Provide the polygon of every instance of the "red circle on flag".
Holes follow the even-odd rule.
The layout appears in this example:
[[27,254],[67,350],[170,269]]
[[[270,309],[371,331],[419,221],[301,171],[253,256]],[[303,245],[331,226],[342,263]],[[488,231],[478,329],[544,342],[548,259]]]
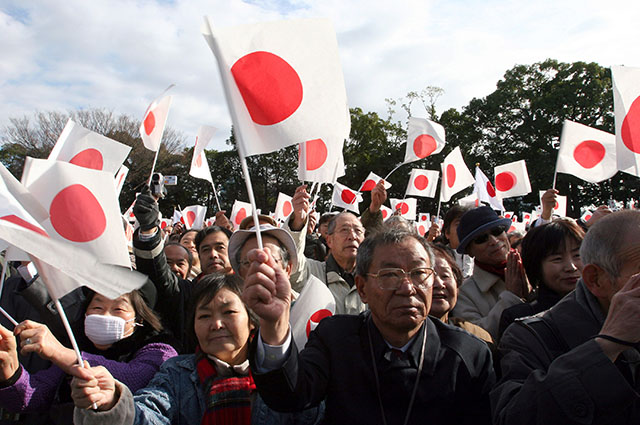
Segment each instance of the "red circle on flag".
[[509,232],[507,233],[512,232],[516,230],[516,227],[513,225],[512,224],[508,231]]
[[495,197],[496,193],[494,188],[492,184],[488,181],[487,180],[486,189],[490,197]]
[[69,162],[72,164],[86,168],[98,170],[103,170],[103,157],[101,153],[96,149],[90,148],[82,151],[75,155]]
[[425,232],[426,234],[426,229],[424,225],[421,225],[418,227],[418,231],[421,236],[424,236]]
[[47,237],[48,237],[46,232],[40,228],[12,214],[6,216],[0,217],[0,219],[7,221],[35,232]]
[[418,175],[414,180],[414,186],[419,190],[423,190],[427,188],[429,184],[429,182],[428,178],[424,175]]
[[554,208],[554,210],[559,208],[559,203],[556,201]]
[[454,186],[456,177],[456,170],[454,165],[452,164],[448,164],[446,169],[446,173],[447,183],[448,187],[451,188]]
[[356,196],[352,191],[348,189],[344,189],[341,194],[341,197],[342,201],[348,204],[352,204],[355,200]]
[[430,155],[435,151],[437,147],[437,143],[433,137],[426,134],[422,134],[415,138],[413,145],[413,149],[416,156],[420,158],[424,158]]
[[280,57],[272,53],[263,51],[257,51],[246,55],[237,60],[230,69],[250,116],[254,122],[261,125],[271,125],[281,122],[293,114],[301,104],[303,95],[303,89],[301,81],[295,69]]
[[317,169],[321,167],[325,162],[327,158],[328,154],[327,147],[325,143],[322,139],[313,139],[305,142],[306,158],[306,168],[309,172]]
[[240,224],[245,217],[246,219],[247,213],[245,209],[246,208],[240,208],[237,213],[235,219],[235,223],[236,225],[240,225]]
[[156,123],[155,118],[153,111],[149,111],[143,122],[144,128],[146,135],[150,135],[153,131]]
[[[331,311],[327,309],[321,309],[312,314],[306,325],[306,334],[308,339],[310,332],[314,329],[321,320],[332,315]],[[312,328],[313,325],[313,329]]]
[[283,215],[286,217],[290,215],[293,209],[292,210],[292,205],[290,201],[285,201],[283,207]]
[[196,218],[196,216],[195,212],[191,211],[187,211],[186,216],[187,214],[187,220],[190,228],[192,226]]
[[160,225],[161,230],[162,229],[165,229],[168,223],[167,222],[163,220]]
[[388,215],[388,211],[386,210],[382,210],[382,215],[383,219],[386,219]]
[[640,153],[640,95],[633,102],[622,123],[621,130],[621,135],[624,145],[630,150],[635,153]]
[[585,222],[591,219],[592,215],[590,214],[586,214],[584,218]]
[[507,191],[511,189],[515,186],[517,179],[514,173],[510,171],[506,171],[498,174],[495,178],[495,186],[497,190],[503,192]]
[[401,214],[404,215],[408,213],[409,211],[409,205],[405,202],[401,202],[396,205],[396,210],[400,210]]
[[585,140],[575,147],[573,154],[574,158],[578,164],[585,168],[589,169],[594,167],[601,162],[605,155],[606,151],[605,147],[600,142],[593,140]]
[[420,218],[421,221],[425,221],[427,220],[427,216],[426,215],[422,215]]
[[368,179],[363,183],[361,191],[371,191],[376,185],[375,181],[371,179]]
[[105,214],[99,202],[90,190],[81,184],[74,184],[63,189],[54,197],[49,208],[50,220],[52,225],[56,232],[66,239],[75,242],[89,242],[96,239],[102,235],[106,229],[107,222]]

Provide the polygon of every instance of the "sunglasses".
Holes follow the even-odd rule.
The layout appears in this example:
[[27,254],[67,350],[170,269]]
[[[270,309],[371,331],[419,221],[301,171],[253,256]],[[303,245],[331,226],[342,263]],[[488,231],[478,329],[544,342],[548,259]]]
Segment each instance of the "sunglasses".
[[495,237],[497,237],[501,235],[506,231],[505,227],[499,226],[493,228],[489,231],[480,235],[475,238],[474,238],[472,242],[477,245],[483,244],[484,243],[488,241],[489,235],[491,235]]

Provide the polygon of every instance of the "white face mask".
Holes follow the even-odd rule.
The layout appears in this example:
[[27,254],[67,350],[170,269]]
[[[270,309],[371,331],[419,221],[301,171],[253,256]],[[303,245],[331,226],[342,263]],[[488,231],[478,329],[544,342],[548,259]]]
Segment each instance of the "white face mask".
[[136,319],[125,320],[119,317],[94,314],[85,316],[85,333],[89,340],[96,345],[110,345],[126,337],[130,336],[133,332],[133,327],[130,334],[125,336],[125,324]]

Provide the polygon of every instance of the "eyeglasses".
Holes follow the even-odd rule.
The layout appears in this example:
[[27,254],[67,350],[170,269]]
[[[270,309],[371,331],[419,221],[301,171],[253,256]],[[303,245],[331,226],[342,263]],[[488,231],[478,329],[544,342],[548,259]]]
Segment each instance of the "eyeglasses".
[[380,269],[377,274],[367,273],[367,275],[377,278],[381,289],[390,290],[397,290],[407,276],[414,285],[423,289],[427,288],[433,284],[433,279],[431,278],[435,273],[435,269],[424,267],[416,268],[408,272],[398,268],[390,268]]
[[493,228],[489,231],[478,236],[474,239],[472,241],[474,244],[479,245],[484,243],[488,241],[490,235],[497,237],[503,234],[506,230],[506,228],[502,226],[498,226]]
[[[239,263],[240,268],[247,268],[250,266],[251,262],[247,260],[241,260],[243,261],[239,261],[238,265]],[[283,264],[283,260],[280,258],[273,257],[274,261],[277,263]]]
[[339,233],[341,236],[346,237],[350,236],[353,232],[357,237],[362,237],[365,233],[363,228],[359,227],[343,227],[335,231],[335,233]]

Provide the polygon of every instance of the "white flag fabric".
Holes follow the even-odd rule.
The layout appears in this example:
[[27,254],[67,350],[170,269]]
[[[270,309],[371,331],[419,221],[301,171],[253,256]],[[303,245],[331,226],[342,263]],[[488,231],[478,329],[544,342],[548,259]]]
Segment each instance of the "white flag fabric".
[[118,171],[114,179],[114,183],[115,187],[116,195],[119,198],[121,192],[125,181],[129,171],[128,167],[122,165]]
[[416,221],[417,205],[417,198],[412,198],[398,199],[390,198],[391,210],[400,212],[400,216],[408,220]]
[[611,178],[617,172],[615,135],[567,120],[565,120],[559,147],[556,171],[573,175],[589,182],[596,183]]
[[467,167],[462,156],[460,148],[456,147],[449,153],[441,165],[442,171],[442,178],[440,196],[441,201],[448,202],[454,194],[459,192],[467,187],[472,185],[475,181],[472,174]]
[[205,153],[205,149],[216,131],[215,127],[205,126],[204,125],[199,127],[194,148],[191,166],[189,173],[193,177],[206,180],[213,184],[213,182],[209,166]]
[[516,231],[523,232],[523,234],[526,230],[526,225],[523,223],[515,221],[512,221],[510,228],[507,230],[507,234],[508,233]]
[[[557,195],[556,200],[556,204],[553,209],[552,214],[555,214],[561,217],[566,217],[567,203],[567,196]],[[546,191],[539,191],[540,205],[542,205],[542,196]]]
[[271,22],[227,28],[214,28],[210,18],[205,18],[203,34],[217,60],[227,100],[237,133],[238,146],[241,156],[268,153],[290,145],[321,139],[326,146],[342,144],[349,135],[350,120],[343,75],[340,63],[335,32],[330,22],[323,19],[306,19]]
[[188,230],[192,228],[196,229],[202,229],[204,226],[204,220],[205,222],[207,208],[205,206],[197,205],[193,205],[187,207],[182,210],[182,220],[181,220]]
[[381,207],[383,222],[385,221],[392,216],[393,212],[391,209],[383,205]]
[[434,198],[437,186],[439,175],[439,171],[433,170],[412,169],[405,194],[406,195]]
[[168,95],[162,96],[162,95],[150,104],[145,113],[139,130],[145,148],[154,152],[159,150],[169,110],[172,100],[172,96]]
[[479,201],[488,203],[491,208],[495,210],[503,211],[504,207],[501,200],[497,195],[493,186],[486,176],[477,165],[476,167],[475,174],[474,192]]
[[323,183],[334,183],[336,179],[345,175],[345,168],[343,155],[342,153],[343,143],[326,143],[321,139],[314,139],[298,144],[298,177],[300,181]]
[[292,197],[280,192],[278,196],[276,206],[275,213],[275,217],[276,221],[284,221],[293,213]]
[[416,224],[416,229],[421,236],[424,236],[429,230],[432,224],[430,220],[430,214],[428,213],[421,213],[418,215],[418,219],[415,224]]
[[501,199],[512,197],[525,195],[531,192],[531,187],[525,161],[523,160],[513,162],[494,167],[494,180],[496,192]]
[[353,212],[358,215],[359,213],[358,203],[362,202],[362,197],[360,193],[349,188],[341,184],[336,182],[334,185],[332,197],[332,204],[337,207],[344,208]]
[[434,154],[441,152],[445,144],[445,130],[443,126],[430,120],[414,117],[410,117],[407,132],[407,143],[404,163],[406,163],[422,159]]
[[465,197],[461,198],[457,201],[459,205],[472,207],[476,207],[480,206],[480,202],[479,201],[476,193],[472,192],[471,194]]
[[617,168],[620,170],[636,176],[640,176],[640,68],[621,66],[611,66],[614,97],[615,128]]
[[171,219],[163,218],[162,217],[160,224],[160,229],[163,230],[168,226],[172,226],[173,224]]
[[291,308],[290,324],[293,338],[299,350],[303,349],[307,341],[310,332],[315,329],[319,322],[326,317],[332,316],[335,312],[335,299],[327,286],[318,279],[312,276],[305,285],[302,291],[294,302]]
[[174,209],[174,211],[172,217],[172,224],[180,223],[181,222],[182,214],[179,210]]
[[65,162],[35,159],[27,157],[22,178],[26,187],[48,212],[50,217],[40,223],[51,237],[63,240],[87,251],[99,258],[101,262],[128,267],[131,265],[118,203],[113,186],[113,174],[76,166]]
[[109,172],[114,175],[122,165],[131,150],[131,147],[94,132],[85,128],[71,120],[69,120],[51,151],[47,159],[68,162],[82,167]]
[[253,210],[251,204],[237,200],[233,204],[230,220],[235,229],[239,229],[238,228],[244,218],[253,214]]
[[[360,192],[371,191],[378,183],[382,178],[372,172],[370,172],[366,179],[362,184],[359,190]],[[385,189],[388,189],[393,185],[385,180],[384,185]]]
[[505,211],[503,215],[505,219],[506,218],[512,219],[513,222],[514,220],[514,212],[512,211]]

